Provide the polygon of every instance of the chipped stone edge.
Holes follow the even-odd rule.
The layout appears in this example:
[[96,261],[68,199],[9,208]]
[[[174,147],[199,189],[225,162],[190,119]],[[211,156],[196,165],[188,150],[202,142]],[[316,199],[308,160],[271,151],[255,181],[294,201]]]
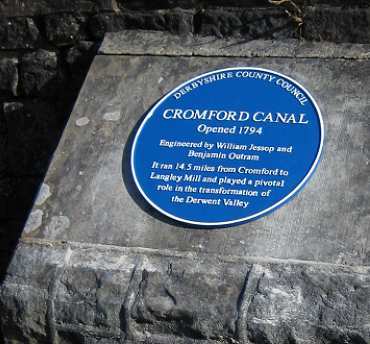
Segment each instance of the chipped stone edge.
[[283,265],[303,265],[308,266],[339,269],[351,273],[370,274],[370,266],[364,265],[348,265],[297,259],[284,259],[256,256],[246,256],[224,255],[206,252],[184,251],[169,249],[159,249],[139,247],[126,247],[104,244],[96,244],[67,241],[53,241],[42,239],[22,237],[18,245],[25,245],[30,247],[35,246],[53,248],[77,250],[93,250],[104,255],[111,254],[115,257],[118,255],[130,255],[134,256],[141,255],[149,257],[153,257],[179,259],[201,259],[205,261],[210,261],[228,264],[253,264],[262,265],[266,264]]
[[240,38],[225,38],[221,39],[213,37],[205,37],[189,35],[187,36],[180,36],[165,32],[145,30],[126,30],[114,33],[107,33],[99,50],[98,54],[103,55],[143,55],[166,56],[229,57],[244,57],[248,58],[255,57],[304,58],[314,58],[333,59],[366,60],[370,60],[370,44],[335,43],[329,42],[311,42],[293,39],[279,40],[257,40],[247,41]]

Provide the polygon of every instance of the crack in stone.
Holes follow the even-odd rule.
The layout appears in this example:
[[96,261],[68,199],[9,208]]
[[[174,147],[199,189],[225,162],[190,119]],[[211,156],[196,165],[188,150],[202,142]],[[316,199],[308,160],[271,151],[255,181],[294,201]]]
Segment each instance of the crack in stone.
[[136,340],[137,335],[135,330],[131,327],[131,320],[130,313],[131,315],[131,310],[134,304],[138,294],[140,290],[140,286],[143,280],[143,271],[144,259],[139,257],[139,260],[133,269],[127,290],[124,302],[121,309],[120,314],[121,330],[121,334],[120,343],[125,343],[131,340]]
[[239,341],[246,344],[250,343],[249,338],[248,340],[247,325],[248,311],[254,295],[256,291],[259,281],[263,275],[263,267],[257,264],[253,264],[251,268],[247,274],[245,279],[245,283],[240,295],[239,302],[239,313],[236,326],[237,332],[237,337]]

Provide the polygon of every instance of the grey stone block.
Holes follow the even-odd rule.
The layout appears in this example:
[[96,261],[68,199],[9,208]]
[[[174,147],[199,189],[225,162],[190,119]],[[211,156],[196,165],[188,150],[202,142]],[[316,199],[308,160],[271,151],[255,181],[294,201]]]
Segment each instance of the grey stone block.
[[[367,203],[360,201],[369,198],[368,190],[363,188],[368,179],[368,150],[366,145],[367,117],[362,115],[367,112],[366,89],[356,86],[356,92],[349,93],[348,83],[355,85],[367,84],[369,61],[344,61],[332,59],[324,65],[318,60],[299,58],[287,63],[287,59],[259,58],[244,59],[155,56],[98,56],[95,61],[89,78],[80,95],[81,101],[76,107],[59,151],[68,153],[57,153],[52,174],[45,181],[50,186],[52,209],[44,203],[42,210],[50,216],[33,236],[55,240],[89,241],[97,243],[142,246],[161,249],[168,248],[183,250],[193,250],[200,246],[211,252],[309,260],[351,264],[367,264],[369,249],[361,237],[367,235],[366,219]],[[230,66],[245,66],[245,64],[270,68],[288,74],[304,83],[316,96],[322,108],[327,133],[324,154],[319,169],[310,183],[297,198],[278,211],[257,221],[233,228],[231,232],[199,230],[191,233],[170,222],[164,222],[147,207],[138,202],[127,175],[128,165],[124,165],[123,171],[126,184],[122,183],[121,160],[127,161],[127,152],[122,151],[135,124],[146,110],[165,93],[180,82],[178,74],[183,81],[207,70]],[[53,216],[59,216],[60,212],[70,220],[72,231],[58,230],[51,221]],[[107,113],[118,113],[118,121],[106,121],[103,116]],[[343,194],[344,200],[334,196],[338,185],[345,187]],[[345,95],[349,99],[344,105],[336,99]],[[346,133],[346,147],[341,144],[340,138]],[[264,244],[268,240],[274,240],[274,246]],[[355,149],[353,154],[347,155],[347,149]],[[353,97],[366,100],[362,102],[353,101]],[[346,113],[352,113],[351,123]],[[166,86],[158,82],[166,79]],[[68,142],[68,147],[63,148],[63,142]],[[108,179],[101,177],[108,174],[112,177]],[[352,213],[352,209],[357,209],[358,215]],[[77,215],[75,204],[80,208]],[[299,222],[291,223],[293,217]],[[64,166],[60,173],[58,166]],[[97,189],[101,195],[96,198]],[[87,234],[82,228],[89,228]],[[338,80],[334,85],[330,80]],[[357,138],[360,132],[362,139]]]
[[214,36],[190,36],[182,37],[169,35],[165,32],[133,30],[106,34],[106,38],[100,47],[99,51],[103,54],[123,55],[140,54],[183,56],[189,56],[210,57],[214,56],[233,57],[287,57],[292,56],[296,57],[339,59],[369,59],[370,55],[370,44],[338,44],[327,42],[316,42],[302,41],[293,39],[279,40],[256,40],[248,41],[235,37],[230,37],[222,39],[215,39]]
[[[126,32],[116,36],[108,36],[100,51],[106,52],[95,59],[30,215],[1,290],[0,300],[4,315],[0,320],[6,341],[66,343],[236,343],[363,344],[369,342],[370,289],[370,255],[368,223],[369,177],[369,109],[368,92],[370,61],[368,46],[348,45],[341,46],[289,41],[280,42],[256,41],[228,47],[235,39],[222,40],[216,43],[212,39],[187,36],[182,45],[179,38],[159,32],[139,33]],[[231,228],[208,230],[187,228],[160,215],[141,200],[130,176],[129,161],[131,142],[138,122],[153,103],[178,84],[206,71],[234,66],[254,66],[272,69],[295,78],[312,92],[322,111],[326,135],[323,156],[317,171],[303,191],[285,206],[258,220]]]
[[369,340],[366,328],[368,322],[369,306],[368,297],[370,290],[363,282],[363,277],[340,272],[334,272],[329,270],[318,272],[311,268],[294,267],[288,272],[280,267],[273,267],[271,270],[266,270],[258,285],[257,291],[249,308],[248,329],[252,342],[258,343],[262,342],[277,343],[305,341],[315,343],[321,343],[330,342],[331,337],[337,337],[340,342],[351,342],[357,337],[360,343]]
[[189,274],[179,266],[174,266],[166,275],[154,272],[143,271],[137,295],[132,307],[131,314],[134,323],[131,330],[140,333],[144,330],[152,334],[165,333],[169,335],[203,340],[220,337],[234,337],[236,330],[236,323],[238,316],[238,299],[245,280],[242,275],[231,275],[226,272],[224,276],[204,275],[199,273]]
[[54,277],[56,265],[62,264],[63,255],[56,251],[52,252],[46,248],[31,253],[32,248],[25,248],[24,255],[18,255],[14,257],[10,269],[12,276],[10,283],[1,288],[0,304],[2,311],[2,329],[6,328],[9,335],[5,340],[11,340],[16,343],[46,343],[50,342],[48,323],[48,298],[49,290]]
[[92,268],[76,269],[71,268],[64,271],[56,285],[56,297],[54,302],[55,310],[55,318],[58,323],[74,325],[75,324],[90,326],[115,332],[118,336],[120,332],[120,313],[131,275],[130,273],[105,271],[106,270],[98,271]]
[[368,325],[369,299],[369,268],[354,268],[329,265],[314,264],[245,261],[228,256],[225,261],[214,255],[135,249],[125,249],[103,246],[51,243],[45,246],[42,242],[30,244],[24,243],[19,247],[11,265],[5,285],[1,288],[2,324],[7,340],[27,341],[33,343],[58,341],[64,343],[87,342],[118,343],[280,343],[289,342],[306,343],[367,343],[369,339]]
[[20,286],[14,287],[9,286],[2,289],[0,305],[2,310],[2,316],[4,320],[4,324],[3,325],[7,327],[7,332],[10,333],[13,341],[21,343],[47,343],[46,324],[47,312],[45,291],[33,290],[30,288],[25,288]]

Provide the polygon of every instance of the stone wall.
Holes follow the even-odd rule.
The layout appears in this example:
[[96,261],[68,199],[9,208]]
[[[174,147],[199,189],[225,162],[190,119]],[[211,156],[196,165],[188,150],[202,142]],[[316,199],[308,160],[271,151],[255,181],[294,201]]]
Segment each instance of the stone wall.
[[368,316],[369,302],[369,269],[317,264],[261,263],[239,260],[230,256],[226,261],[217,256],[142,249],[122,249],[111,247],[99,248],[89,245],[34,245],[22,245],[9,268],[8,284],[0,291],[0,305],[4,318],[3,325],[7,332],[8,343],[67,344],[87,343],[94,344],[308,344],[367,344],[369,337]]
[[53,152],[57,144],[90,63],[105,32],[126,29],[162,30],[181,35],[189,34],[239,38],[243,41],[258,39],[296,39],[319,40],[335,42],[370,43],[370,2],[365,0],[309,0],[291,1],[241,0],[34,0],[0,0],[0,243],[0,270],[5,269],[13,246],[17,239]]
[[265,0],[215,0],[211,1],[189,0],[125,0],[1,0],[0,5],[0,205],[0,237],[2,244],[0,251],[6,250],[12,242],[16,240],[53,151],[56,146],[88,67],[105,32],[132,29],[164,30],[183,35],[189,34],[238,37],[242,40],[265,39],[289,39],[294,38],[343,42],[370,43],[370,17],[369,2],[364,0],[354,1],[337,0],[282,1],[272,4]]
[[242,41],[257,39],[302,39],[338,42],[370,43],[370,3],[365,0],[351,1],[337,0],[277,1],[257,0],[156,0],[150,1],[136,0],[0,0],[0,225],[0,237],[2,244],[1,251],[6,250],[17,237],[32,202],[35,193],[47,167],[50,157],[57,143],[90,63],[105,32],[126,29],[166,30],[176,34],[212,35],[216,38],[228,36],[239,37]]
[[302,0],[296,1],[236,0],[43,0],[0,0],[0,272],[6,268],[12,248],[17,240],[32,202],[69,115],[89,65],[106,31],[128,29],[164,30],[179,35],[207,35],[215,38],[232,37],[244,42],[256,39],[272,39],[276,40],[295,39],[317,40],[341,43],[370,43],[370,2],[366,0]]
[[9,221],[23,221],[32,199],[35,187],[42,176],[57,142],[91,60],[105,32],[126,29],[166,30],[176,34],[188,34],[211,35],[215,37],[234,36],[242,40],[299,38],[313,40],[324,40],[337,42],[370,43],[370,14],[368,1],[323,1],[313,0],[302,2],[283,1],[280,5],[274,5],[266,1],[225,0],[221,1],[171,0],[150,1],[138,0],[86,0],[46,0],[28,1],[2,0],[0,4],[0,104],[1,112],[0,131],[1,135],[0,180],[1,199],[5,206],[1,207],[0,218]]

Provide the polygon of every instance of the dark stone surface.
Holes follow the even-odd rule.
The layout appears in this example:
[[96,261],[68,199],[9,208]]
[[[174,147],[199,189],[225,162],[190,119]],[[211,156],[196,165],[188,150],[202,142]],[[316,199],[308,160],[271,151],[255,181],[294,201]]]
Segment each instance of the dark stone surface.
[[40,49],[35,52],[25,54],[22,58],[20,65],[20,70],[22,89],[25,95],[40,95],[46,97],[53,97],[58,90],[61,79],[60,72],[58,68],[58,57],[56,52]]
[[[16,1],[12,0],[4,0],[0,2],[0,13],[6,16],[31,16],[43,14],[70,12],[71,13],[75,12],[94,13],[98,11],[116,11],[119,7],[122,11],[127,8],[137,10],[160,9],[166,9],[179,7],[182,8],[202,8],[219,6],[224,7],[232,6],[234,7],[247,8],[265,6],[273,6],[266,0],[155,0],[151,1],[143,0],[35,0],[31,1],[23,0]],[[370,6],[368,0],[296,0],[295,3],[300,6],[314,5],[319,6],[323,5],[338,6],[346,8],[349,7],[360,7],[365,8]],[[289,4],[287,1],[284,5]]]
[[180,7],[181,8],[191,8],[198,7],[204,3],[197,0],[155,0],[150,2],[143,0],[119,0],[118,3],[121,8],[127,8],[136,10],[157,9],[164,9]]
[[88,38],[86,33],[87,19],[86,17],[81,15],[63,14],[56,14],[52,15],[45,16],[45,24],[46,36],[48,41],[56,45],[65,45],[70,44],[84,40]]
[[96,39],[102,39],[106,32],[115,32],[127,29],[155,30],[162,31],[167,31],[178,34],[187,34],[193,32],[193,11],[175,10],[168,11],[125,11],[121,13],[100,13],[90,19],[89,27],[91,35]]
[[125,29],[125,21],[123,16],[115,13],[99,13],[99,14],[92,16],[89,21],[89,31],[92,37],[96,40],[102,40],[104,36],[105,32],[116,32]]
[[[0,46],[5,49],[32,48],[38,47],[43,38],[56,45],[71,44],[80,40],[89,39],[86,27],[89,21],[89,31],[94,39],[101,39],[105,32],[126,29],[144,29],[165,30],[178,33],[190,32],[194,31],[201,34],[210,34],[217,37],[241,35],[244,39],[261,38],[304,37],[308,39],[360,43],[369,42],[369,3],[365,1],[323,1],[319,0],[278,2],[274,5],[267,1],[255,1],[227,0],[218,1],[174,0],[160,0],[149,2],[141,0],[97,0],[85,1],[71,0],[67,2],[39,0],[31,4],[20,2],[8,1],[3,5],[3,12],[10,17],[2,17],[0,25]],[[41,33],[34,22],[43,23]],[[30,17],[42,14],[45,17]],[[24,17],[28,13],[29,17]]]
[[303,38],[310,40],[316,40],[336,42],[347,42],[370,43],[370,9],[365,9],[367,10],[357,8],[344,10],[339,7],[335,7],[319,8],[311,7],[304,10]]
[[88,66],[96,53],[96,46],[94,42],[88,41],[82,41],[74,46],[68,49],[66,56],[66,63],[73,69],[70,71],[74,72],[78,69],[81,69],[82,66]]
[[210,35],[219,37],[219,38],[231,36],[241,37],[245,40],[260,39],[268,39],[272,38],[276,39],[297,37],[295,30],[295,26],[291,19],[286,14],[283,8],[258,9],[248,9],[244,10],[236,9],[209,9],[199,12],[196,17],[197,29],[197,33],[204,35]]
[[37,47],[40,37],[40,33],[38,28],[32,18],[23,17],[15,18],[8,18],[0,16],[0,49],[28,49]]
[[18,84],[19,80],[18,69],[18,59],[14,57],[12,58],[4,58],[0,57],[0,92],[4,94],[8,94],[16,96],[18,92]]
[[[229,6],[242,8],[259,7],[263,6],[266,7],[272,7],[273,5],[267,1],[263,0],[154,0],[149,2],[145,0],[118,0],[118,4],[124,8],[141,9],[155,9],[179,7],[183,8],[202,7],[204,8],[209,7],[214,7],[218,6],[225,7]],[[316,5],[326,5],[348,7],[352,6],[359,7],[370,7],[368,0],[297,0],[293,2],[299,6]],[[281,5],[289,5],[289,1],[287,1]]]

